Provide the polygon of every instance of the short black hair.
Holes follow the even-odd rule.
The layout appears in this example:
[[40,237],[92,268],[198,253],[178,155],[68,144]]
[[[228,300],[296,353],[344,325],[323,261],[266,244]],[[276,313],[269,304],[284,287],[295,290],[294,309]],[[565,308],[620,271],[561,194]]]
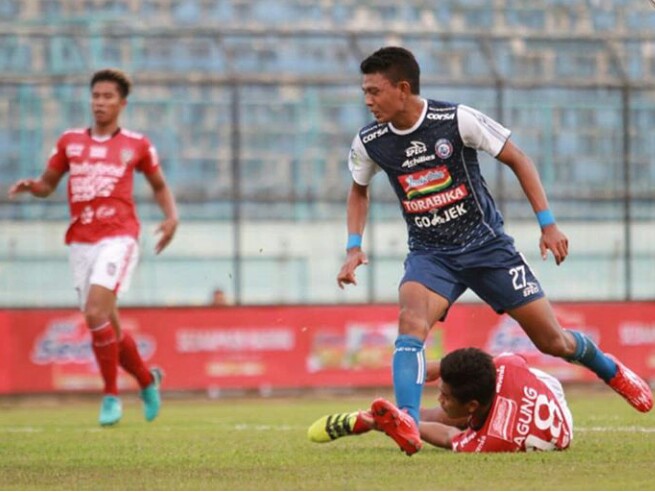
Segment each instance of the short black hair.
[[418,95],[420,92],[420,67],[414,55],[408,50],[401,47],[391,46],[381,48],[362,61],[360,65],[361,74],[368,74],[381,73],[392,82],[396,84],[402,81],[408,81],[412,94]]
[[93,86],[98,82],[102,82],[107,81],[116,83],[117,87],[123,99],[129,95],[132,83],[127,74],[121,70],[113,68],[107,68],[95,72],[92,77],[90,83],[90,88],[93,89]]
[[495,394],[496,376],[496,368],[491,355],[477,348],[470,347],[456,350],[446,355],[441,361],[441,380],[449,385],[453,396],[461,403],[466,403],[475,400],[484,405],[491,402]]

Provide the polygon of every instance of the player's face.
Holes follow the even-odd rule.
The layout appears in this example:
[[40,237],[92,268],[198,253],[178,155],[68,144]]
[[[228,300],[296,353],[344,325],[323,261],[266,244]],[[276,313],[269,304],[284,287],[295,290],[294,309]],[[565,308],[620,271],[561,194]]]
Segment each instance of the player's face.
[[439,390],[439,397],[438,399],[441,407],[449,418],[455,418],[470,417],[470,405],[462,403],[452,395],[452,391],[449,385],[441,380]]
[[121,95],[119,91],[118,86],[115,82],[107,81],[99,81],[94,84],[91,93],[92,98],[91,103],[93,115],[97,125],[104,126],[112,124],[118,120],[120,113],[126,104],[126,100]]
[[365,74],[363,78],[362,88],[364,95],[366,105],[378,123],[384,123],[393,121],[396,115],[404,109],[405,98],[399,84],[395,84],[388,79],[381,73],[375,73],[371,74]]

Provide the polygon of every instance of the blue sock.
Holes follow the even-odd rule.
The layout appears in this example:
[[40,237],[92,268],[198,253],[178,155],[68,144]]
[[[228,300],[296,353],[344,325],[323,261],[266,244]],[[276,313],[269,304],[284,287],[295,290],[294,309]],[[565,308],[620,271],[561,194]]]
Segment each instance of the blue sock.
[[615,376],[618,369],[616,363],[605,355],[593,342],[593,341],[584,334],[575,330],[567,330],[574,336],[576,343],[576,351],[571,360],[580,363],[591,370],[603,380],[607,382]]
[[419,412],[423,387],[426,372],[424,346],[423,342],[414,336],[406,335],[399,335],[396,340],[393,358],[393,380],[396,402],[397,406],[402,409],[406,409],[418,425],[419,419]]

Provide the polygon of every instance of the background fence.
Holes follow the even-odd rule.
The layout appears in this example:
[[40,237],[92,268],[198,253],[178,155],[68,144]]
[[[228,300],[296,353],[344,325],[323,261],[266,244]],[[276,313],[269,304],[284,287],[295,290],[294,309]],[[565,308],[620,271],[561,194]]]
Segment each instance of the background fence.
[[513,130],[513,138],[536,162],[559,221],[571,240],[571,255],[561,267],[539,261],[537,223],[514,175],[487,155],[481,159],[483,171],[518,245],[531,262],[551,298],[558,300],[652,300],[655,296],[655,64],[655,11],[646,0],[601,1],[518,0],[424,1],[311,1],[195,0],[36,1],[0,0],[0,307],[70,306],[75,303],[62,236],[68,219],[64,186],[48,201],[25,198],[9,203],[5,192],[14,179],[41,174],[50,149],[61,130],[90,123],[88,81],[93,70],[114,65],[129,71],[136,83],[122,125],[148,134],[159,150],[165,172],[180,203],[182,224],[172,246],[155,259],[152,233],[159,216],[144,179],[137,177],[136,194],[143,223],[142,261],[124,305],[206,304],[217,286],[236,304],[394,302],[406,247],[405,229],[394,197],[385,179],[374,179],[372,216],[363,242],[372,262],[360,272],[360,286],[343,293],[334,280],[345,253],[345,198],[351,182],[345,159],[357,128],[370,120],[361,95],[358,62],[381,45],[400,44],[414,51],[422,67],[422,95],[467,104],[488,113]]

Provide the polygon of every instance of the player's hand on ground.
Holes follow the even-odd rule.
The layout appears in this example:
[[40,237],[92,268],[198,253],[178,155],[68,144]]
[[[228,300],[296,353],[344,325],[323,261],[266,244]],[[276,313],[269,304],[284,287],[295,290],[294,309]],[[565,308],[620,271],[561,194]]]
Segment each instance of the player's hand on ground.
[[556,224],[552,224],[543,228],[540,243],[540,247],[541,255],[543,260],[547,259],[548,250],[552,251],[556,264],[558,265],[564,261],[568,255],[568,238],[559,229]]
[[346,284],[350,284],[357,285],[355,271],[359,265],[368,263],[368,259],[365,253],[360,248],[353,248],[348,251],[346,259],[339,272],[337,279],[337,283],[342,290]]
[[14,198],[17,194],[26,192],[30,192],[34,183],[34,179],[21,179],[13,184],[9,189],[8,194],[9,198]]
[[155,248],[156,255],[158,254],[166,248],[173,238],[178,224],[178,221],[175,219],[166,219],[162,221],[157,229],[156,233],[162,234]]

